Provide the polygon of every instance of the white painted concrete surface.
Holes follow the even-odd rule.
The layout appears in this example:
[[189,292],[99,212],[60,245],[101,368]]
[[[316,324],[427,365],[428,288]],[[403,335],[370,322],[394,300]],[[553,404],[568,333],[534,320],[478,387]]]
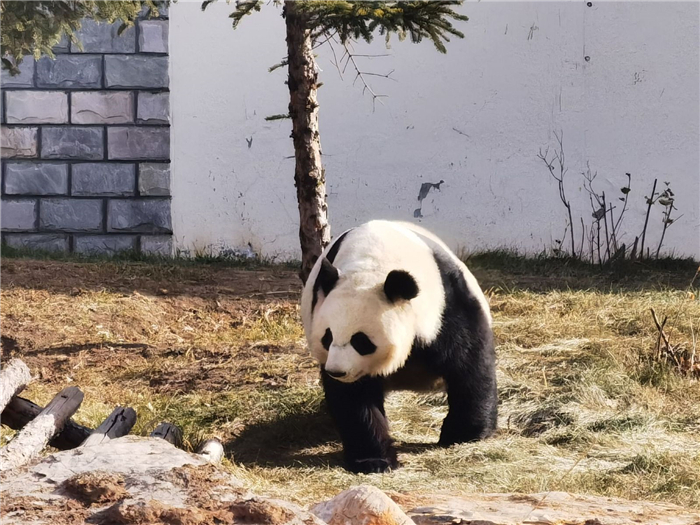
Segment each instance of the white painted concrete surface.
[[[626,216],[624,241],[631,242],[642,228],[648,195],[654,178],[671,183],[682,218],[667,231],[665,246],[679,254],[700,256],[699,57],[699,3],[592,2],[558,2],[468,3],[461,8],[471,19],[458,25],[467,37],[450,42],[447,55],[440,55],[428,41],[419,45],[393,40],[388,51],[381,36],[370,46],[357,45],[358,53],[390,53],[388,57],[361,60],[363,69],[383,74],[393,70],[392,80],[369,78],[375,91],[389,95],[375,109],[349,67],[341,79],[329,47],[319,47],[321,128],[333,233],[374,217],[413,220],[421,183],[446,181],[422,202],[422,224],[442,235],[450,245],[471,250],[507,246],[536,253],[562,236],[566,216],[555,184],[536,155],[540,149],[555,145],[554,132],[563,131],[568,170],[566,189],[577,216],[590,223],[592,211],[580,177],[587,164],[598,173],[599,188],[615,199],[625,182],[625,172],[632,173],[631,209]],[[297,219],[289,120],[266,122],[264,116],[287,112],[285,70],[266,71],[285,56],[284,24],[279,11],[271,5],[244,20],[235,32],[227,16],[233,7],[219,1],[200,13],[200,2],[180,2],[171,7],[170,49],[173,126],[173,218],[176,246],[183,250],[215,250],[250,244],[265,255],[298,256]],[[654,247],[661,233],[661,207],[653,209],[648,234]]]

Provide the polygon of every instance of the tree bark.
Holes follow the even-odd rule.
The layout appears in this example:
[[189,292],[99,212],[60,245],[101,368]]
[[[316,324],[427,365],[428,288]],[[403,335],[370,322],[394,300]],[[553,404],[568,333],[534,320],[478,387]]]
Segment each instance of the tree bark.
[[131,408],[116,407],[112,413],[108,417],[82,444],[81,447],[87,447],[102,444],[114,439],[127,435],[131,430],[136,422],[137,416],[135,410]]
[[24,465],[40,454],[51,438],[62,429],[65,423],[79,407],[83,399],[83,394],[78,387],[68,387],[63,390],[43,409],[39,415],[22,429],[0,452],[0,467],[5,471]]
[[[15,396],[3,411],[0,417],[2,424],[7,426],[15,430],[20,430],[39,415],[44,408],[26,399]],[[60,433],[53,437],[48,444],[60,450],[68,450],[78,447],[91,434],[92,430],[76,423],[69,419]]]
[[290,95],[289,114],[292,121],[292,136],[295,153],[295,180],[300,220],[299,234],[302,253],[302,261],[300,275],[304,284],[315,262],[330,241],[330,227],[328,222],[326,197],[325,174],[322,164],[318,119],[317,84],[318,79],[317,68],[312,47],[311,30],[307,27],[306,18],[295,1],[285,1],[284,12],[287,32],[288,68],[288,86]]
[[23,361],[15,358],[9,361],[0,373],[0,412],[4,409],[15,395],[21,391],[31,380],[31,374],[29,369]]

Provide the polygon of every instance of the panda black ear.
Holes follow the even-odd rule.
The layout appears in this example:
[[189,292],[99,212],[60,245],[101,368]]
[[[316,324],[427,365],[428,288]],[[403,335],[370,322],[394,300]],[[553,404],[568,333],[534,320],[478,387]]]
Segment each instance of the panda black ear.
[[384,284],[384,292],[390,302],[396,302],[400,300],[410,300],[416,297],[420,291],[415,280],[408,272],[401,270],[394,270],[389,273]]
[[328,259],[324,257],[320,268],[316,283],[322,290],[326,297],[335,286],[339,278],[339,272]]

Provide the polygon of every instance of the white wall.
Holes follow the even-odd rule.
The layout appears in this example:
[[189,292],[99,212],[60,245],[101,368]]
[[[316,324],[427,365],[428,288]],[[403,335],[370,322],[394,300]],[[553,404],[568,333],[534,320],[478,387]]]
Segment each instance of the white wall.
[[[388,57],[364,59],[362,67],[382,74],[394,70],[392,80],[369,78],[376,92],[390,95],[374,108],[348,68],[342,80],[326,45],[318,50],[323,86],[319,92],[322,141],[333,233],[374,217],[412,220],[421,183],[445,181],[440,191],[431,191],[422,208],[422,223],[442,235],[451,245],[472,249],[506,246],[537,252],[561,237],[566,217],[554,182],[536,156],[540,148],[554,145],[554,131],[563,130],[568,169],[567,191],[577,214],[590,223],[590,206],[580,184],[587,160],[598,174],[599,188],[616,197],[628,171],[633,175],[625,241],[642,231],[645,208],[644,199],[654,179],[671,182],[683,218],[669,229],[665,245],[679,254],[700,256],[699,107],[699,3],[594,2],[591,8],[584,2],[468,3],[461,8],[471,21],[458,25],[467,37],[450,42],[447,55],[440,55],[428,41],[418,45],[393,39],[389,51],[380,36],[371,46],[356,45],[357,52],[390,53]],[[173,123],[173,221],[177,248],[193,250],[240,246],[249,243],[266,255],[298,256],[297,220],[289,120],[266,122],[264,116],[286,112],[287,92],[284,69],[270,74],[266,69],[285,56],[284,24],[279,11],[271,5],[244,20],[234,32],[227,16],[233,7],[221,1],[200,12],[200,2],[180,2],[171,7],[171,79]],[[658,243],[661,221],[661,209],[654,209],[648,235]]]

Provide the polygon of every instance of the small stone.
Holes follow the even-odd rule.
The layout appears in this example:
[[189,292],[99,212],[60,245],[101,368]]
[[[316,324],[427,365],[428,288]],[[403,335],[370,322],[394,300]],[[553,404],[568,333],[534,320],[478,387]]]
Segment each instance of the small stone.
[[168,160],[170,155],[170,128],[130,127],[109,127],[108,132],[108,155],[110,159],[123,160],[142,159],[146,160],[155,159]]
[[34,127],[7,127],[3,126],[1,130],[1,150],[2,158],[27,158],[36,157],[38,153],[38,137],[37,139],[38,128]]
[[136,236],[130,235],[100,235],[96,236],[76,236],[74,240],[74,252],[86,255],[94,255],[103,254],[110,255],[128,251],[134,251],[136,246]]
[[8,162],[6,166],[5,179],[5,193],[12,195],[66,195],[68,191],[68,164],[56,163],[32,162]]
[[116,91],[112,92],[105,91],[103,92],[74,92],[71,96],[71,119],[73,124],[120,124],[133,122],[134,107],[132,93]]
[[82,46],[82,51],[76,44],[71,44],[71,53],[134,53],[136,49],[135,27],[130,27],[124,30],[121,35],[118,35],[118,31],[123,22],[119,21],[110,24],[87,19],[81,20],[81,29],[75,33]]
[[170,196],[170,164],[162,163],[142,163],[139,167],[139,191],[140,195],[149,196]]
[[102,56],[90,56],[66,55],[56,55],[55,59],[48,57],[41,58],[37,64],[37,87],[50,88],[100,88],[102,83]]
[[378,523],[398,525],[415,525],[412,519],[403,512],[400,507],[378,488],[368,485],[360,485],[345,490],[332,499],[317,505],[310,509],[311,513],[330,525],[358,524],[363,525]]
[[116,199],[109,201],[108,214],[108,228],[110,232],[130,232],[153,233],[171,233],[170,200],[160,199]]
[[105,163],[83,163],[73,165],[72,182],[72,195],[77,196],[124,196],[133,195],[135,190],[135,164]]
[[173,248],[172,245],[172,237],[168,235],[164,235],[160,236],[141,236],[141,253],[148,255],[152,255],[166,257],[171,257]]
[[151,124],[168,124],[170,121],[169,96],[169,92],[155,93],[141,92],[138,96],[138,113],[137,117],[140,123]]
[[51,252],[67,252],[69,249],[69,243],[68,236],[63,234],[42,234],[37,233],[33,234],[5,234],[5,240],[6,244],[14,248]]
[[45,127],[42,131],[42,137],[41,152],[42,158],[50,159],[55,158],[78,159],[95,160],[104,158],[103,128],[93,127]]
[[157,56],[127,55],[106,55],[105,60],[105,73],[106,87],[113,88],[139,88],[150,89],[167,87],[169,83],[168,66],[168,58]]
[[168,53],[168,44],[169,22],[166,20],[142,20],[139,24],[139,51],[146,53]]
[[61,198],[59,199],[45,199],[41,201],[40,220],[40,227],[45,230],[73,231],[77,232],[86,231],[102,231],[102,217],[103,203],[102,199],[79,199]]
[[6,96],[6,119],[8,124],[59,124],[68,122],[68,93],[57,91],[7,91]]
[[19,71],[19,75],[12,76],[9,71],[2,68],[0,72],[0,77],[3,89],[10,87],[34,87],[34,77],[35,65],[36,63],[32,56],[26,56],[18,67]]
[[1,214],[2,231],[30,231],[35,229],[36,219],[37,201],[34,199],[24,199],[20,200],[2,199]]

